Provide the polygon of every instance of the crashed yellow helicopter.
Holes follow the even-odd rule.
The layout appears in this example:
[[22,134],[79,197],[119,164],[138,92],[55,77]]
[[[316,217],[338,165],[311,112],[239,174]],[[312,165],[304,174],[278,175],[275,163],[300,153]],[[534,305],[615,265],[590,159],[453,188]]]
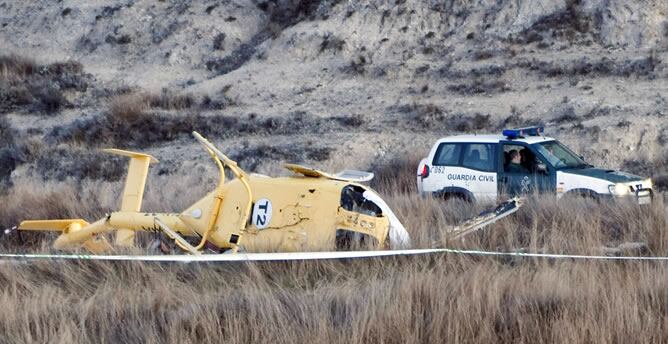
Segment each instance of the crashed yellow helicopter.
[[[358,171],[348,171],[332,174],[297,165],[287,164],[286,168],[294,172],[294,176],[277,178],[247,173],[200,134],[193,132],[194,136],[204,147],[219,168],[220,181],[216,189],[181,213],[141,213],[141,206],[149,165],[158,161],[150,155],[108,148],[106,152],[129,157],[130,161],[120,210],[92,223],[82,219],[38,220],[23,221],[17,229],[22,231],[43,230],[57,231],[61,233],[53,245],[57,249],[75,249],[84,248],[93,253],[111,252],[115,247],[130,247],[135,245],[135,231],[157,231],[165,233],[182,249],[194,255],[200,254],[208,243],[228,252],[282,252],[336,250],[349,248],[352,243],[364,243],[366,247],[385,248],[399,248],[409,246],[410,240],[407,231],[380,196],[362,183],[371,179],[374,174]],[[234,179],[225,183],[225,167],[233,173]],[[114,246],[108,239],[106,233],[115,232]]]

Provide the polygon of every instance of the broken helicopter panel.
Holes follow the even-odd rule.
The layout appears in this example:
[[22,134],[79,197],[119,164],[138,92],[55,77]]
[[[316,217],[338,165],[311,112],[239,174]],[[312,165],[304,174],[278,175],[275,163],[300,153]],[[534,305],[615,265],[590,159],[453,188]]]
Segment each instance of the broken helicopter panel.
[[493,209],[485,211],[475,217],[465,221],[459,225],[449,230],[447,238],[450,240],[460,239],[464,239],[464,237],[481,229],[499,220],[516,212],[525,202],[524,198],[517,196],[499,204]]

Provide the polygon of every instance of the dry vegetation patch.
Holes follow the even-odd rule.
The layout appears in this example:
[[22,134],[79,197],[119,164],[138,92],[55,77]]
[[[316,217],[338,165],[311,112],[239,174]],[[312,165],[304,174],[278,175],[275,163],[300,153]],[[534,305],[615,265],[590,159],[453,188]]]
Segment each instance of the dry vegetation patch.
[[267,161],[281,161],[293,163],[300,163],[306,160],[319,162],[328,160],[332,151],[335,151],[332,147],[321,146],[312,142],[300,142],[281,145],[276,145],[262,144],[244,148],[231,154],[230,157],[239,164],[239,166],[248,171],[255,171],[263,163]]
[[[224,138],[257,135],[267,136],[276,135],[318,134],[340,129],[358,128],[364,123],[359,116],[350,115],[325,118],[299,111],[284,115],[262,116],[252,113],[242,116],[223,114],[202,115],[194,112],[198,109],[189,96],[176,96],[185,98],[165,99],[143,94],[125,94],[112,99],[109,109],[106,113],[88,118],[76,120],[69,124],[55,127],[47,135],[48,139],[54,142],[81,143],[91,146],[97,146],[104,144],[120,147],[145,147],[188,136],[195,130],[206,136]],[[164,110],[183,110],[169,112]]]
[[33,157],[34,153],[38,148],[38,144],[33,141],[20,140],[18,132],[11,124],[5,115],[0,115],[0,188],[7,188],[10,184],[10,178],[11,174],[19,165],[28,161]]
[[607,57],[597,58],[583,57],[579,59],[570,61],[543,61],[535,59],[520,59],[516,66],[539,74],[550,78],[563,77],[583,76],[600,77],[633,77],[643,79],[654,79],[660,76],[662,60],[653,54],[647,56],[628,59],[612,59]]
[[491,119],[491,115],[487,114],[477,113],[470,114],[458,112],[454,112],[432,103],[420,104],[422,103],[408,103],[410,104],[395,105],[388,107],[386,111],[401,114],[399,120],[390,120],[399,122],[405,128],[417,131],[422,131],[429,130],[441,132],[465,132],[484,130],[492,130],[497,127]]
[[67,107],[73,105],[66,96],[65,92],[85,92],[92,80],[92,76],[83,72],[82,64],[74,61],[58,62],[46,65],[41,65],[30,59],[15,55],[1,55],[0,60],[0,114],[19,110],[26,113],[35,113],[54,114]]
[[37,69],[37,64],[33,60],[26,58],[20,57],[16,55],[5,55],[0,57],[0,77],[4,79],[23,77],[34,74]]

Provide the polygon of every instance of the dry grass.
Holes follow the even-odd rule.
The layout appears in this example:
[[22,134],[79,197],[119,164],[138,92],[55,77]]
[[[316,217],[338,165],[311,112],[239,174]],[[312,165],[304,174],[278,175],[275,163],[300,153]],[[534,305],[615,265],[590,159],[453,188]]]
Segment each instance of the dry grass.
[[109,106],[109,111],[111,115],[122,120],[134,120],[138,117],[145,115],[147,110],[151,109],[174,110],[179,110],[190,109],[196,105],[196,101],[193,95],[183,95],[164,90],[160,94],[144,92],[133,92],[119,95],[111,99]]
[[108,111],[93,117],[73,121],[62,126],[55,126],[47,136],[55,142],[66,143],[80,143],[88,146],[111,145],[118,147],[142,148],[190,136],[192,131],[197,131],[207,136],[223,138],[239,138],[243,136],[261,136],[310,134],[314,135],[339,130],[350,130],[359,129],[365,123],[357,116],[342,116],[322,117],[299,111],[273,116],[250,113],[245,116],[239,116],[220,113],[203,115],[194,110],[210,107],[210,99],[204,96],[200,105],[195,106],[191,97],[172,94],[164,91],[160,96],[143,93],[131,93],[118,95],[109,102]]
[[411,342],[522,342],[526,343],[579,342],[659,342],[664,340],[668,276],[663,265],[643,263],[554,262],[538,261],[506,262],[457,256],[359,261],[276,264],[180,265],[87,263],[8,265],[0,267],[0,303],[6,310],[0,320],[0,329],[6,342],[134,342],[179,343],[187,342],[276,343],[313,342],[357,343],[376,342],[400,343]]
[[[664,263],[570,261],[566,260],[500,259],[454,255],[424,257],[379,259],[359,261],[243,264],[157,264],[80,262],[20,264],[0,264],[0,305],[6,310],[0,318],[0,342],[103,342],[118,343],[261,342],[282,343],[305,342],[343,343],[468,342],[570,343],[577,342],[662,342],[667,340],[668,274]],[[645,210],[629,204],[597,204],[581,201],[558,202],[548,198],[535,198],[516,215],[451,246],[503,250],[526,248],[532,251],[579,253],[600,253],[601,246],[614,246],[627,241],[647,241],[652,255],[668,255],[667,220],[662,198]],[[81,215],[93,218],[116,206],[121,184],[99,182],[87,184],[16,184],[11,194],[1,197],[0,219],[6,224],[24,217],[74,216]],[[396,160],[393,169],[375,169],[380,179],[377,186],[409,229],[418,248],[448,241],[444,228],[481,209],[477,206],[420,198],[407,188],[415,175],[410,162]],[[146,209],[178,210],[207,189],[195,176],[169,188],[149,184]],[[15,243],[5,243],[5,249],[16,249]],[[85,204],[84,209],[73,206],[78,202]]]
[[32,114],[37,113],[53,115],[72,105],[65,93],[86,92],[92,77],[85,73],[81,64],[75,61],[58,62],[50,64],[42,65],[29,58],[15,55],[0,55],[0,114],[11,112],[28,113]]
[[4,55],[0,57],[0,78],[5,79],[25,77],[26,76],[31,75],[37,72],[38,66],[35,61],[31,59],[14,55]]

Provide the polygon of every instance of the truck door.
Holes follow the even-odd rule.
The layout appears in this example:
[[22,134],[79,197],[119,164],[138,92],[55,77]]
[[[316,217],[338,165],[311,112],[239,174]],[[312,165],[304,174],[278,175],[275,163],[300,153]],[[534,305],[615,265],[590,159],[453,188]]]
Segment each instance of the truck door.
[[555,171],[551,171],[552,167],[544,161],[542,157],[538,154],[528,145],[523,143],[510,141],[502,141],[499,157],[500,162],[498,169],[498,183],[499,193],[510,195],[514,195],[527,194],[536,192],[541,193],[554,192],[555,188]]

